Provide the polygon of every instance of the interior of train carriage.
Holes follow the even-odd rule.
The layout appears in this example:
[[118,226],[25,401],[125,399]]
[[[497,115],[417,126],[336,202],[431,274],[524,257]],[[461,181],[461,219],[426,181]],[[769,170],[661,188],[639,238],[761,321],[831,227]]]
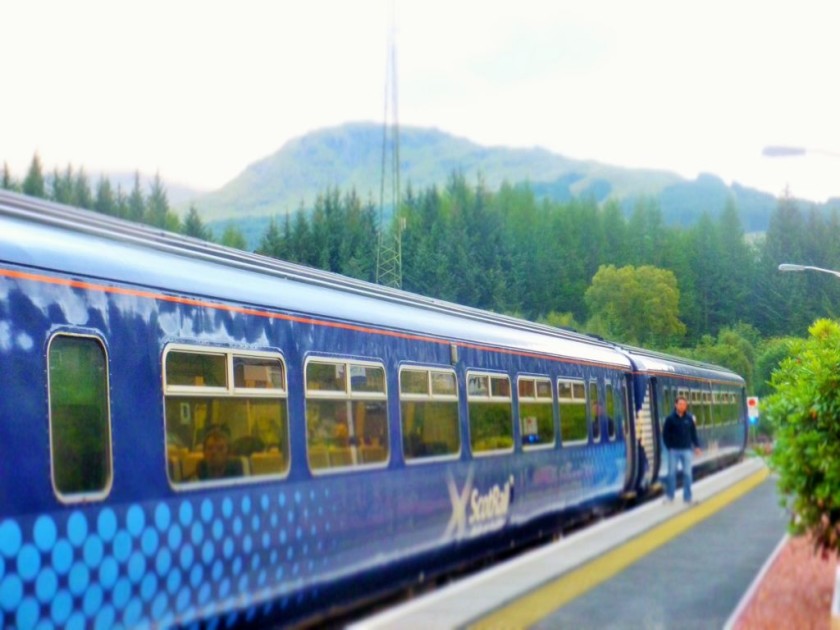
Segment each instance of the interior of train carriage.
[[305,366],[307,454],[310,468],[314,471],[329,469],[385,464],[389,456],[387,405],[384,368],[380,365],[329,359],[309,360]]
[[660,394],[659,417],[660,430],[666,418],[673,411],[677,397],[684,397],[689,403],[688,412],[694,415],[698,429],[705,429],[739,422],[739,388],[732,386],[711,383],[707,384],[699,384],[695,387],[659,385]]
[[239,356],[229,353],[175,351],[167,353],[165,412],[168,472],[171,481],[176,484],[210,481],[220,479],[284,474],[289,467],[288,421],[284,366],[279,357]]

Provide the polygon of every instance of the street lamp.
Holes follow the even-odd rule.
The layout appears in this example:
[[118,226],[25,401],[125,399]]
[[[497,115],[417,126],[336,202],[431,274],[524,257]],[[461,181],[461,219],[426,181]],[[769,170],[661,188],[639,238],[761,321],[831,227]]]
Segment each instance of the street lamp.
[[836,271],[817,267],[795,264],[783,263],[778,266],[778,270],[782,272],[797,271],[803,271],[808,270],[831,274],[840,278],[840,271]]
[[821,149],[791,146],[777,145],[763,147],[762,154],[765,157],[793,157],[802,156],[808,154],[818,154],[836,158],[840,158],[840,153],[825,150]]

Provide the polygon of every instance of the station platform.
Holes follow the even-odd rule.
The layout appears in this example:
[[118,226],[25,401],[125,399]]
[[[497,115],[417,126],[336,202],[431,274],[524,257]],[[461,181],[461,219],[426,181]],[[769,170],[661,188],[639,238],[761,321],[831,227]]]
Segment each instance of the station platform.
[[697,504],[685,506],[679,497],[668,505],[657,499],[436,591],[353,624],[353,630],[392,628],[674,628],[724,628],[752,582],[785,533],[787,518],[779,503],[775,482],[761,459],[750,459],[695,483],[693,489]]

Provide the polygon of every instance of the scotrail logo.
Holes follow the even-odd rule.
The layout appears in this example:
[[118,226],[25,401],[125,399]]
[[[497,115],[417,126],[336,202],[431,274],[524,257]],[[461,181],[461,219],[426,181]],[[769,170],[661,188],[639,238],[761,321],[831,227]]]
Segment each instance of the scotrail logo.
[[480,489],[473,486],[473,471],[470,470],[461,490],[450,473],[447,483],[452,510],[452,514],[443,538],[453,537],[457,539],[501,528],[506,523],[514,495],[514,478],[512,474],[505,483],[493,485],[490,489],[482,493]]

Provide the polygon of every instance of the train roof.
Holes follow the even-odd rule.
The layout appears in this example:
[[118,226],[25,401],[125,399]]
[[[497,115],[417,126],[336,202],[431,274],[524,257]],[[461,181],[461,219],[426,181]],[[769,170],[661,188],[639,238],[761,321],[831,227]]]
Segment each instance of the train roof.
[[0,194],[0,244],[0,258],[10,263],[40,268],[107,282],[120,282],[172,292],[254,305],[337,320],[360,322],[383,329],[412,331],[453,340],[462,340],[632,369],[628,356],[611,344],[581,334],[389,288],[239,250],[112,217],[2,190]]
[[739,386],[745,385],[744,379],[736,373],[722,367],[707,363],[630,346],[622,346],[617,346],[627,353],[634,365],[634,369],[639,372],[662,375],[672,375],[701,379],[721,381],[728,381]]

